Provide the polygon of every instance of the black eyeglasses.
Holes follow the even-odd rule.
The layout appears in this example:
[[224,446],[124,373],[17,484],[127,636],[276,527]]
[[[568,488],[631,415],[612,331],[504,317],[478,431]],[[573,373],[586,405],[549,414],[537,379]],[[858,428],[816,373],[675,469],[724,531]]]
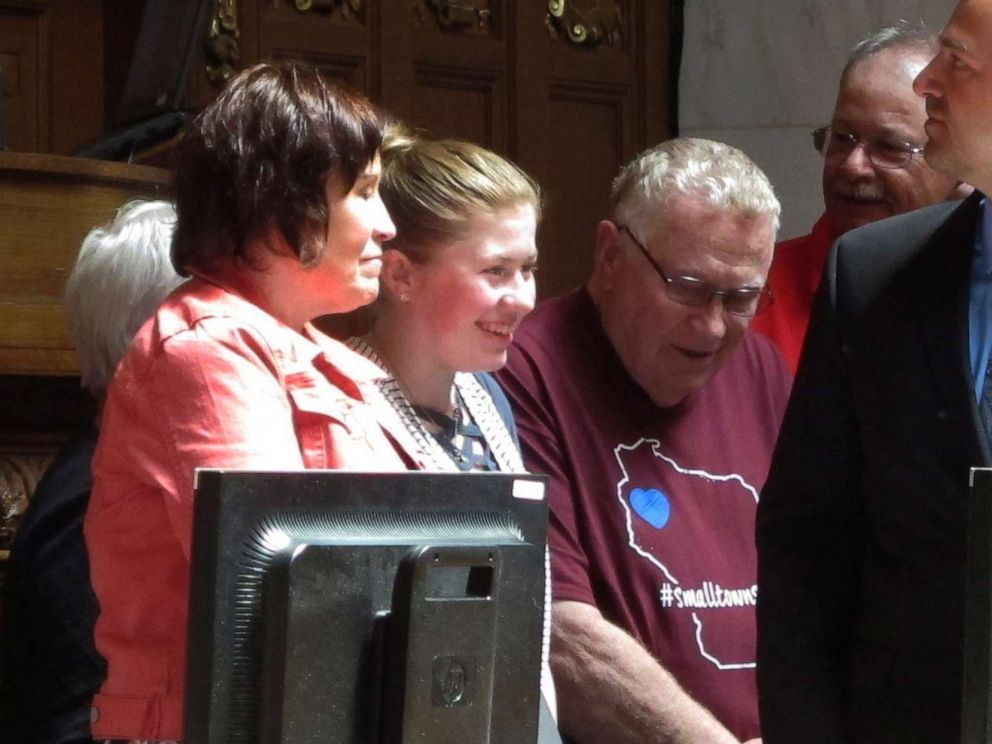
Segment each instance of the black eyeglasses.
[[708,305],[715,295],[721,297],[723,310],[730,315],[742,317],[751,317],[759,313],[769,306],[773,300],[770,288],[766,285],[759,287],[747,287],[725,290],[719,289],[704,281],[690,276],[668,276],[642,243],[626,225],[617,224],[617,228],[628,235],[664,282],[668,299],[679,304],[690,307],[702,307]]
[[909,166],[914,157],[923,153],[923,147],[897,141],[859,138],[853,134],[836,131],[830,125],[816,129],[811,133],[815,150],[825,157],[841,156],[845,158],[859,145],[863,147],[866,155],[872,164],[882,169],[902,169]]

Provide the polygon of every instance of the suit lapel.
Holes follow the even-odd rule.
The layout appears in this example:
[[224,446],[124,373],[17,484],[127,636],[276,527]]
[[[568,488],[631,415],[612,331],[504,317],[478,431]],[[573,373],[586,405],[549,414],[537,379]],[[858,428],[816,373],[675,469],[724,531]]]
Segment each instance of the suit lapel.
[[979,213],[981,195],[976,193],[960,205],[931,236],[912,275],[915,285],[912,296],[920,298],[918,321],[924,340],[931,378],[945,415],[952,415],[961,422],[960,428],[970,445],[969,458],[971,462],[992,463],[992,455],[984,437],[973,392],[969,345],[969,313],[970,279],[976,223]]

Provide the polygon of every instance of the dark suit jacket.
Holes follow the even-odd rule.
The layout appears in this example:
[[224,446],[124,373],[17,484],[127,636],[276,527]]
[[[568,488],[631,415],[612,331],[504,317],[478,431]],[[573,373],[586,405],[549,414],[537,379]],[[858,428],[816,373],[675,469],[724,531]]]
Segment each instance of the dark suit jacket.
[[758,508],[757,539],[759,561],[758,678],[764,744],[945,744],[958,744],[960,724],[966,506],[969,467],[990,462],[973,396],[968,351],[968,301],[976,219],[980,213],[977,195],[960,204],[943,204],[866,226],[842,237],[831,252],[771,470]]
[[0,616],[0,741],[27,744],[84,744],[92,742],[89,725],[90,703],[106,674],[106,663],[94,647],[93,628],[99,608],[89,582],[89,567],[82,527],[92,485],[90,466],[97,439],[97,431],[90,427],[63,449],[39,483],[14,539],[3,594],[2,612]]

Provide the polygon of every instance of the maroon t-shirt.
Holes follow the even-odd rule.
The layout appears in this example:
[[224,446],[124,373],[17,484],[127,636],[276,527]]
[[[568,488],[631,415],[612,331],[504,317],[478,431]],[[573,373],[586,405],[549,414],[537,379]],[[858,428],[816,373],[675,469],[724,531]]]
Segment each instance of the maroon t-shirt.
[[528,470],[551,476],[549,541],[551,549],[554,600],[579,600],[597,606],[604,616],[640,640],[696,699],[742,740],[760,736],[754,675],[756,575],[754,525],[757,496],[765,480],[791,381],[780,355],[766,338],[749,333],[707,385],[674,408],[660,409],[627,374],[604,333],[589,294],[582,290],[541,304],[518,329],[507,367],[497,375],[512,403]]

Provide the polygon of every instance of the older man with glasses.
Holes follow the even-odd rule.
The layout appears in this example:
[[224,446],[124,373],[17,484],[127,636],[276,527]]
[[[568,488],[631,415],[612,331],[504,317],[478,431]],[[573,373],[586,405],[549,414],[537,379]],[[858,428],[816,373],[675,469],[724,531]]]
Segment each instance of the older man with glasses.
[[601,221],[596,230],[594,271],[586,287],[542,304],[521,324],[500,379],[512,402],[528,469],[550,475],[553,611],[552,666],[559,692],[560,726],[574,742],[730,744],[754,739],[759,733],[755,680],[756,563],[753,536],[757,495],[763,484],[787,395],[790,374],[770,341],[747,331],[752,318],[770,303],[767,281],[780,208],[765,175],[739,150],[708,140],[675,139],[645,152],[624,168],[612,186],[612,219]]
[[809,234],[778,244],[770,281],[776,300],[775,306],[754,323],[754,329],[770,337],[779,347],[791,369],[796,370],[815,295],[829,248],[837,237],[859,226],[946,200],[964,197],[972,189],[928,166],[923,157],[925,110],[923,100],[913,93],[912,81],[934,54],[937,39],[923,27],[903,24],[879,30],[854,47],[845,65],[831,123],[812,132],[814,148],[824,157],[822,183],[825,211]]

